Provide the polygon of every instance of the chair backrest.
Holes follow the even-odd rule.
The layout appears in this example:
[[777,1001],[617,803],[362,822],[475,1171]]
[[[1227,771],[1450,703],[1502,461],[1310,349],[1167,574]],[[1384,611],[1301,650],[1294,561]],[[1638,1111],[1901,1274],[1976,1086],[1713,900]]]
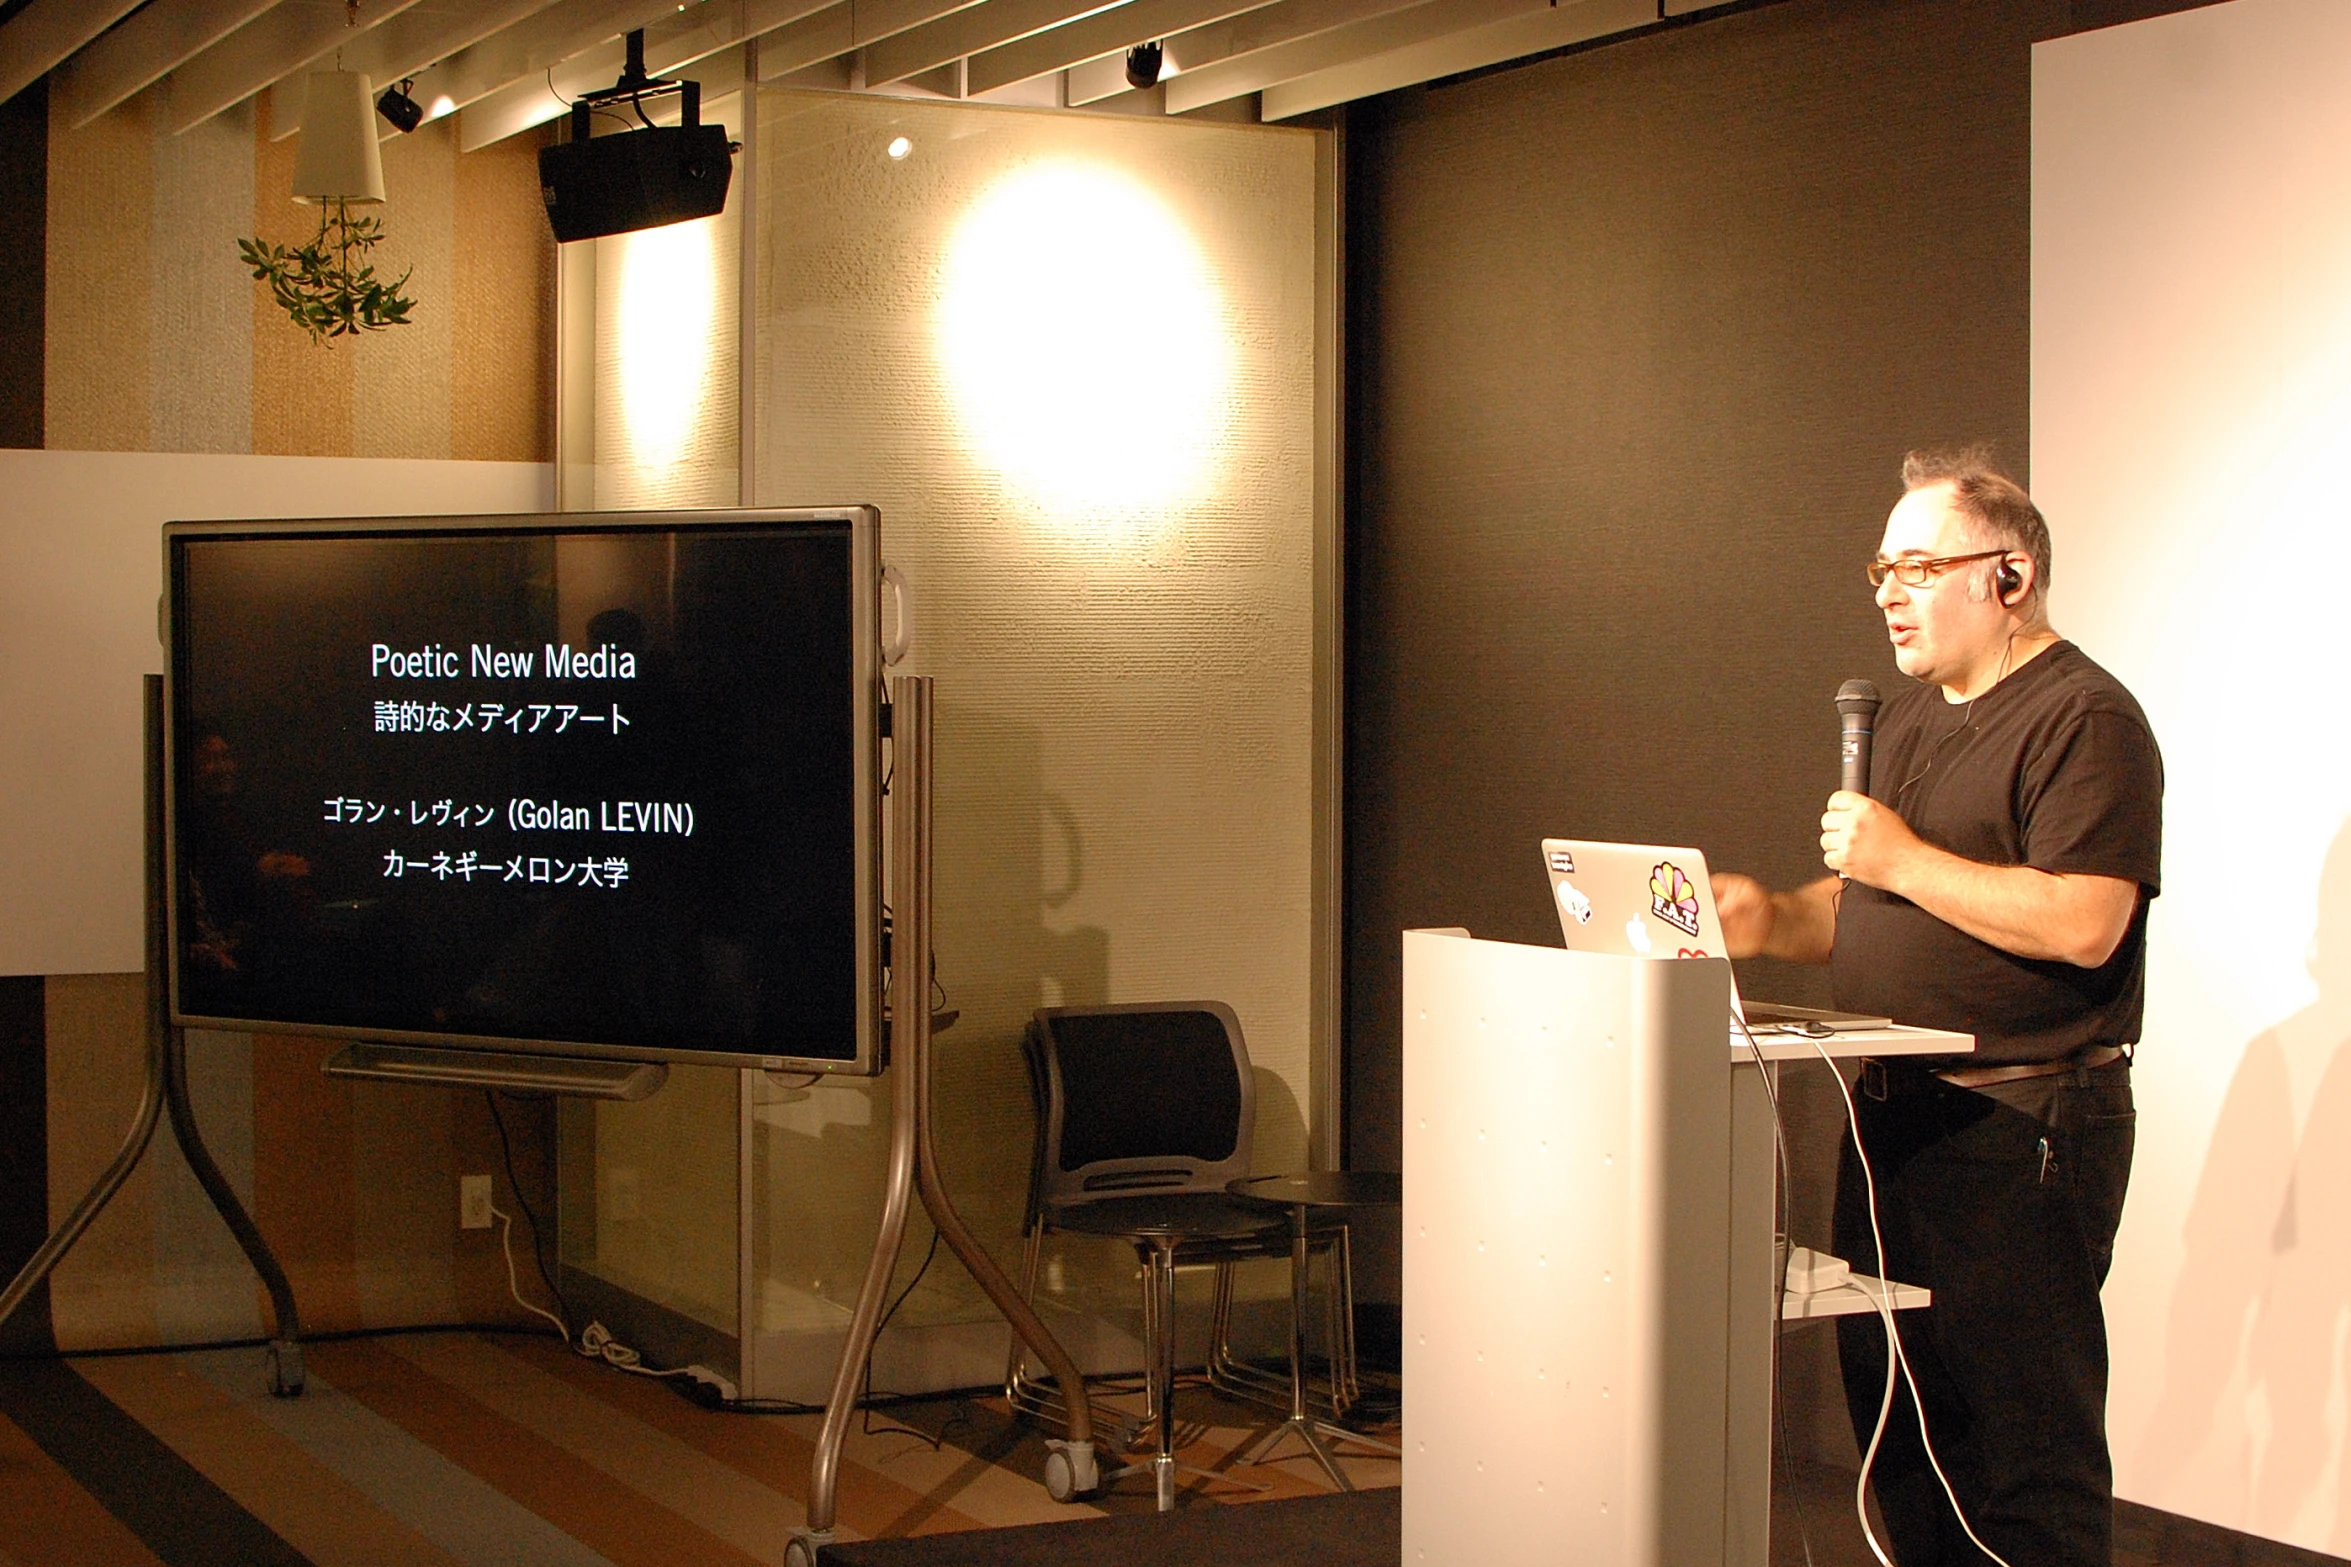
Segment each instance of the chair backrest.
[[1031,1025],[1026,1046],[1039,1115],[1031,1207],[1141,1192],[1221,1191],[1227,1182],[1250,1174],[1255,1085],[1239,1023],[1229,1005],[1204,1001],[1039,1009]]

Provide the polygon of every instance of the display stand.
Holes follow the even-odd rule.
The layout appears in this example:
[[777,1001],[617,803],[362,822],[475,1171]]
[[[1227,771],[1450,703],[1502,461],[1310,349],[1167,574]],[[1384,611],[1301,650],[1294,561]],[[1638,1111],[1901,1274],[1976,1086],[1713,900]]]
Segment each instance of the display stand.
[[[1776,1166],[1766,1072],[1780,1059],[1820,1059],[1813,1040],[1760,1039],[1764,1066],[1727,1032],[1731,976],[1724,960],[1660,961],[1499,943],[1419,930],[1404,934],[1404,1561],[1476,1561],[1489,1567],[1572,1561],[1596,1567],[1763,1567],[1768,1560]],[[1818,1041],[1832,1055],[1965,1052],[1968,1036],[1892,1028]]]
[[212,1157],[196,1125],[187,1077],[184,1031],[171,1024],[167,982],[169,954],[165,910],[162,677],[145,677],[145,757],[147,1052],[145,1088],[130,1133],[106,1171],[0,1295],[0,1322],[5,1322],[74,1245],[123,1184],[148,1149],[160,1114],[166,1111],[189,1166],[269,1292],[274,1321],[268,1348],[270,1390],[278,1396],[298,1396],[304,1387],[299,1318],[290,1284],[259,1230]]
[[1049,1441],[1044,1484],[1056,1501],[1069,1501],[1098,1489],[1100,1481],[1086,1387],[1073,1360],[962,1222],[940,1180],[933,1136],[931,1021],[927,991],[931,968],[932,682],[927,676],[893,679],[889,731],[893,750],[891,822],[891,1027],[892,1127],[880,1228],[834,1379],[812,1466],[806,1525],[793,1530],[785,1554],[786,1567],[815,1567],[820,1549],[835,1540],[840,1453],[872,1350],[886,1294],[900,1254],[911,1196],[917,1190],[936,1229],[1017,1334],[1050,1367],[1069,1415],[1067,1441]]

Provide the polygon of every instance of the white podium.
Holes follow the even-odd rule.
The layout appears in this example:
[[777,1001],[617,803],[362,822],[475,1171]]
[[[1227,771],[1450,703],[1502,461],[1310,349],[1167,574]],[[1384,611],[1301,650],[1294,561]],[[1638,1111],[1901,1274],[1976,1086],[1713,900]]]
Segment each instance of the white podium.
[[[1750,1050],[1729,1048],[1729,963],[1620,958],[1417,931],[1404,933],[1403,1225],[1404,1445],[1402,1558],[1407,1567],[1716,1567],[1766,1567],[1768,1560],[1776,1169],[1769,1104]],[[1822,1041],[1833,1055],[1948,1053],[1973,1049],[1969,1036],[1895,1028]],[[1819,1058],[1809,1041],[1764,1040],[1765,1059]]]

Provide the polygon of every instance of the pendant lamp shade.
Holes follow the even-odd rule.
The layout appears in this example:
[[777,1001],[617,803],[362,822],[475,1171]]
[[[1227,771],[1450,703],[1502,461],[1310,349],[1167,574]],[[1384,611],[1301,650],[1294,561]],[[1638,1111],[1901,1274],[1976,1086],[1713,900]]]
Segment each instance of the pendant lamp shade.
[[298,202],[322,205],[330,202],[379,203],[386,198],[369,76],[363,73],[332,71],[309,73],[305,79],[304,114],[294,168],[293,199]]

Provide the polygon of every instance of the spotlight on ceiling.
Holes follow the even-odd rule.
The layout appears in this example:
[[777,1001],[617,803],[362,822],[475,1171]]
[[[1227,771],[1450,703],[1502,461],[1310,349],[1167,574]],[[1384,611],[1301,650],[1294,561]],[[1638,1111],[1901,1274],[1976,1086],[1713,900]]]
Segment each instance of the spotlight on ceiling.
[[425,118],[423,108],[408,94],[414,83],[414,78],[407,78],[395,86],[387,88],[376,102],[376,110],[401,133],[414,132]]
[[[581,94],[571,105],[569,140],[539,149],[542,196],[556,239],[564,243],[714,216],[723,209],[731,180],[733,144],[724,126],[700,123],[700,84],[649,77],[644,66],[644,33],[628,33],[625,70],[614,87]],[[643,128],[590,138],[592,116],[599,112],[627,120],[616,111],[625,103]],[[645,114],[644,101],[670,95],[680,99],[680,125],[656,127]]]
[[1134,89],[1148,89],[1158,83],[1163,63],[1163,42],[1153,41],[1130,48],[1126,55],[1125,78]]

